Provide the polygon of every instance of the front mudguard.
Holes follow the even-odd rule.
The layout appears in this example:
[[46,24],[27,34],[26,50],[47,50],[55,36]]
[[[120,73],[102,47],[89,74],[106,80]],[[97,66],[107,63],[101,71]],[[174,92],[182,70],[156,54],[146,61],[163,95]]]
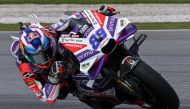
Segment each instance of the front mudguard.
[[141,60],[141,58],[139,57],[128,56],[124,58],[120,66],[120,70],[118,74],[119,79],[120,78],[123,78],[129,73],[138,65]]

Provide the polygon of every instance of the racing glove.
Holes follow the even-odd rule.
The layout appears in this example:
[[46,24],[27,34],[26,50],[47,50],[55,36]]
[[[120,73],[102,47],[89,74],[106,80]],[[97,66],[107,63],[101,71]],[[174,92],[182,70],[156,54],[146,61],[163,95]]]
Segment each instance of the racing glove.
[[108,7],[104,5],[103,5],[99,8],[101,9],[96,10],[99,12],[103,14],[108,16],[112,16],[116,14],[116,12],[115,8],[111,7],[108,6]]
[[65,71],[64,62],[62,61],[55,61],[51,68],[51,71],[49,72],[48,79],[50,83],[54,84],[58,84],[60,80],[59,75],[63,73]]

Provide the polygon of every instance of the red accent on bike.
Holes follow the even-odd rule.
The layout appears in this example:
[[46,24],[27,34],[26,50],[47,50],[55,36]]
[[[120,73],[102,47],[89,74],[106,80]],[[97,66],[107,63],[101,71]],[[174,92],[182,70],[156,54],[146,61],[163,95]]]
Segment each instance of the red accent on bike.
[[86,44],[82,44],[68,43],[63,43],[63,46],[74,53],[78,51],[87,46]]
[[96,11],[92,10],[91,11],[92,13],[101,27],[105,26],[104,25],[104,23],[106,16]]

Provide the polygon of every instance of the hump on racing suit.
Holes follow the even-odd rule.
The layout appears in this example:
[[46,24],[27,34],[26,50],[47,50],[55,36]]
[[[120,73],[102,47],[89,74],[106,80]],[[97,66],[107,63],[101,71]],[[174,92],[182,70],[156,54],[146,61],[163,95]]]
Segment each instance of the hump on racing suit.
[[[48,27],[52,30],[57,32],[55,33],[59,33],[61,32],[63,34],[76,34],[80,36],[84,34],[84,32],[92,26],[90,22],[88,22],[84,16],[83,17],[82,12],[77,12],[73,13],[71,16],[70,15],[68,19],[62,19],[58,22],[51,25]],[[61,34],[57,35],[60,36],[60,35]]]

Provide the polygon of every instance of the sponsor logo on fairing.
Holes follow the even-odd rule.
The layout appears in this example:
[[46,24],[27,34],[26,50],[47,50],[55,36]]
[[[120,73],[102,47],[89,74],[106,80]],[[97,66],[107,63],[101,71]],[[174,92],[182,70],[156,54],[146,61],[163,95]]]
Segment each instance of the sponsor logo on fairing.
[[63,46],[73,52],[79,51],[81,49],[86,47],[88,45],[83,44],[79,44],[71,43],[66,43],[62,44],[65,45]]
[[86,11],[85,10],[86,14],[90,20],[92,24],[93,25],[94,25],[98,24],[96,20],[91,12],[92,11]]
[[86,24],[82,26],[79,31],[82,35],[83,34],[85,33],[85,31],[90,27]]
[[73,34],[69,35],[71,34],[62,34],[61,37],[68,38],[79,38],[79,35]]
[[85,13],[86,12],[81,12],[82,15],[88,23],[88,24],[92,24],[91,23],[89,19]]
[[79,38],[80,36],[76,34],[72,34],[71,36],[70,34],[70,37],[75,38]]
[[85,69],[89,68],[90,64],[90,62],[86,63],[85,62],[82,66],[83,69]]
[[81,49],[85,46],[87,45],[81,44],[70,43],[67,43],[63,45],[67,48],[68,47],[76,47]]
[[79,62],[82,62],[87,59],[101,52],[93,50],[86,50],[80,53],[76,56]]
[[106,26],[112,37],[113,37],[115,32],[117,21],[117,19],[112,17],[111,16],[108,20],[107,25],[108,26]]
[[101,27],[103,27],[105,19],[105,16],[95,11],[91,11],[98,22]]
[[126,25],[128,23],[124,20],[120,20],[120,26],[122,27]]
[[99,24],[102,25],[103,23],[100,18],[98,14],[97,13],[97,12],[92,11]]
[[87,37],[92,30],[94,30],[93,26],[92,26],[88,29],[87,30],[83,36],[85,39]]
[[68,38],[60,38],[59,41],[62,42],[82,42],[82,39],[78,39]]

